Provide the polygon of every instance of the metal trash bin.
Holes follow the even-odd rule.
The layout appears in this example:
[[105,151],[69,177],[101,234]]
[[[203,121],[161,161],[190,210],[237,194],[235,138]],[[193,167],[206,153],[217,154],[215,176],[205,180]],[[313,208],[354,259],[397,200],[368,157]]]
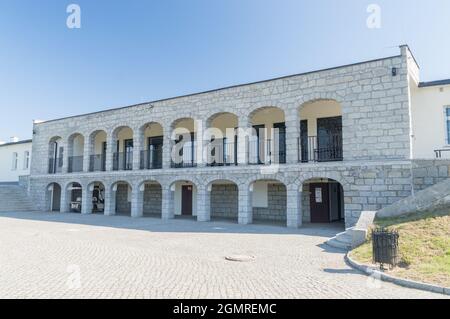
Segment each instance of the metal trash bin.
[[373,263],[380,263],[380,269],[384,270],[384,265],[389,265],[391,269],[395,267],[398,263],[399,241],[399,235],[397,231],[390,231],[384,228],[379,228],[372,231],[373,254]]

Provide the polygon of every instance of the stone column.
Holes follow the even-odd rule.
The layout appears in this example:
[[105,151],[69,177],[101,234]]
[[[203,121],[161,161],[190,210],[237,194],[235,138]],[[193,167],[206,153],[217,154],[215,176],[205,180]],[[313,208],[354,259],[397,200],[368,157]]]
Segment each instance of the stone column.
[[238,156],[237,155],[239,165],[247,165],[249,161],[248,154],[248,138],[250,133],[251,135],[251,125],[249,122],[247,117],[241,117],[243,118],[239,118],[238,139],[238,144],[237,148]]
[[173,219],[174,217],[174,190],[172,191],[170,187],[171,186],[162,186],[162,219],[165,220]]
[[116,139],[112,132],[109,132],[107,135],[107,140],[106,159],[106,171],[108,171],[108,172],[113,170],[113,161],[114,153],[116,149]]
[[93,209],[92,205],[93,189],[91,192],[90,187],[91,186],[87,186],[82,188],[82,214],[91,214]]
[[197,187],[197,221],[202,222],[207,222],[211,220],[210,199],[210,191],[211,190],[206,187],[202,186],[201,187]]
[[[69,149],[69,145],[68,141],[64,141],[60,146],[61,147],[63,147],[63,159],[62,172],[63,174],[67,174],[68,173],[69,163],[69,154],[71,151],[71,149]],[[60,157],[59,150],[58,152],[58,153]],[[58,166],[58,163],[57,164]]]
[[287,213],[286,211],[287,217],[287,227],[292,228],[298,228],[302,226],[302,214],[303,216],[302,207],[302,193],[299,185],[291,184],[286,186],[287,196]]
[[133,130],[134,133],[133,138],[133,170],[140,170],[140,163],[141,151],[143,150],[144,146],[144,132],[139,128]]
[[70,197],[68,193],[67,188],[63,188],[63,187],[61,188],[60,211],[61,213],[65,213],[69,212],[69,207]]
[[239,185],[239,192],[238,199],[239,197],[238,212],[238,220],[239,224],[250,224],[253,222],[252,201],[252,192],[247,184],[243,184],[245,185]]
[[108,216],[112,216],[116,214],[116,197],[117,185],[108,189],[105,184],[105,202],[104,215]]
[[91,143],[91,139],[90,137],[86,137],[85,140],[83,156],[83,172],[89,172],[90,170],[90,157],[93,153],[93,143]]
[[195,143],[196,147],[195,150],[196,154],[195,156],[197,167],[206,167],[207,165],[206,154],[206,148],[208,141],[206,141],[204,137],[205,127],[205,121],[197,119],[195,121]]
[[298,111],[296,107],[292,105],[292,108],[287,111],[285,115],[286,129],[286,164],[293,164],[298,163],[299,159],[299,149],[300,127],[300,120]]
[[171,133],[172,132],[166,132],[163,138],[163,160],[162,158],[163,164],[163,169],[167,169],[171,168],[171,154],[172,142],[170,137]]
[[135,186],[132,187],[131,209],[131,217],[136,218],[143,217],[143,201],[144,195],[145,185],[144,183],[141,187]]

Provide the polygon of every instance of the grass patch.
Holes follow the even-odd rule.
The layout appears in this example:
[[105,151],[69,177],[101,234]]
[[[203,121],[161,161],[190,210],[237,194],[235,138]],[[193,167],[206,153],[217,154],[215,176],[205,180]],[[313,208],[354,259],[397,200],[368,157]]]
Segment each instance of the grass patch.
[[[398,230],[400,237],[399,242],[400,262],[399,266],[387,272],[391,274],[403,278],[450,287],[450,211],[441,211],[419,213],[401,217],[379,219],[375,220],[375,226],[381,226],[393,230]],[[356,260],[365,264],[372,264],[372,243],[369,237],[369,241],[352,251],[351,256]]]

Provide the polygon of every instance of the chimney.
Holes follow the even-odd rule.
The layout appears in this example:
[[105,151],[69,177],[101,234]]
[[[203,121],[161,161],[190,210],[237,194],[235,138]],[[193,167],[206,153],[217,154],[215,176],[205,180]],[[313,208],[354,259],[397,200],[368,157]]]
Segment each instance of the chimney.
[[16,143],[19,142],[19,138],[14,136],[10,138],[10,142],[12,143]]

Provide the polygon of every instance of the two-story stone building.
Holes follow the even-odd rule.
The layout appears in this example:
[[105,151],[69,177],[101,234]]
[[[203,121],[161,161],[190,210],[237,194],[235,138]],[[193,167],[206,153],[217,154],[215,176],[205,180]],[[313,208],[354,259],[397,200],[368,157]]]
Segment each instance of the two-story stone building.
[[[346,227],[354,225],[362,210],[374,211],[410,195],[425,182],[413,177],[420,164],[415,163],[414,108],[412,95],[419,86],[418,67],[408,47],[402,46],[400,55],[366,62],[226,88],[94,113],[34,124],[30,191],[30,195],[41,211],[79,211],[84,214],[101,213],[106,215],[125,214],[135,217],[154,216],[166,219],[188,216],[204,221],[226,218],[244,224],[261,221],[285,224],[289,227],[300,227],[303,222],[323,223],[345,220]],[[186,135],[192,139],[175,152],[182,160],[174,160],[173,151]],[[230,136],[225,131],[246,131],[254,127],[253,133]],[[225,134],[219,138],[207,133],[211,127]],[[446,162],[442,174],[435,177],[448,177],[448,166]],[[185,135],[176,134],[181,128]],[[208,160],[213,154],[215,161]]]

